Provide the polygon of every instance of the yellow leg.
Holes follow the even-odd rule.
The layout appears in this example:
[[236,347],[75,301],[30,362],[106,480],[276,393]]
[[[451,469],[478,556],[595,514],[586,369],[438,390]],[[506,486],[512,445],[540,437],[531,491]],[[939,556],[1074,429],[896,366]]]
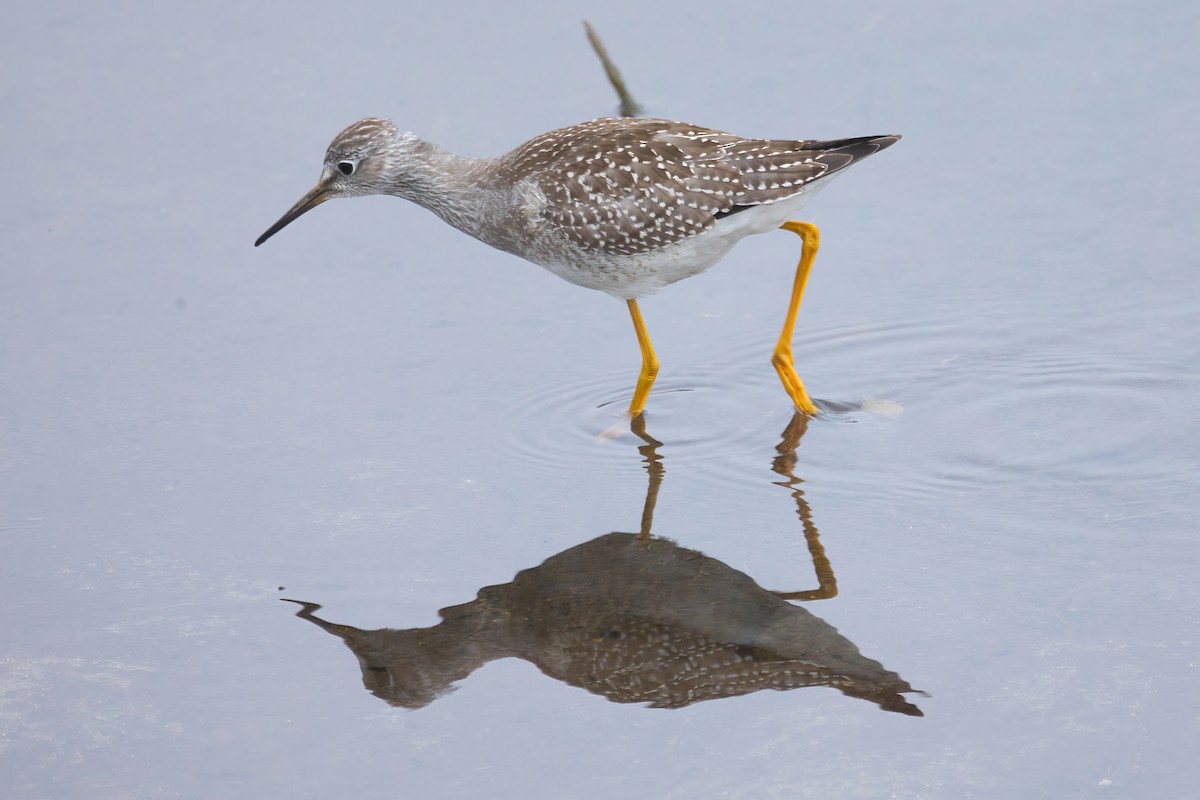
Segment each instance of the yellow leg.
[[798,411],[814,417],[818,412],[795,370],[791,345],[793,337],[795,322],[809,273],[819,245],[819,231],[816,226],[805,222],[789,221],[780,227],[797,234],[803,239],[802,252],[798,265],[789,306],[781,334],[773,355],[772,361],[786,390]]
[[637,337],[642,356],[642,367],[632,400],[628,410],[630,415],[635,417],[642,413],[652,386],[658,373],[659,365],[643,322],[639,307],[635,298],[627,301]]

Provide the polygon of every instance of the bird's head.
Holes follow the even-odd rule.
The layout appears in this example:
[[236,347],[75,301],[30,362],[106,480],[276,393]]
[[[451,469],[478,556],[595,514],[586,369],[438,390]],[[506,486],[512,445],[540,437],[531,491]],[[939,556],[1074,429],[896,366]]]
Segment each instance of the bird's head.
[[377,118],[366,118],[351,125],[336,136],[327,149],[321,176],[317,184],[273,225],[256,240],[255,246],[260,245],[300,216],[329,199],[388,193],[388,174],[394,174],[394,162],[404,154],[408,145],[418,140],[411,134],[402,134],[391,121]]

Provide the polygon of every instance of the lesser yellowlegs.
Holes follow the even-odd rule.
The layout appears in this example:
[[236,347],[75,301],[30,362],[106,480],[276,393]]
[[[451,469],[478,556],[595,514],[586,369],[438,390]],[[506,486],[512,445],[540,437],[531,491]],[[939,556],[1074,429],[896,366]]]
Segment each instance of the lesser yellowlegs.
[[791,345],[795,319],[820,236],[813,224],[790,220],[808,198],[844,168],[895,143],[901,137],[890,135],[816,141],[749,139],[698,126],[656,119],[602,118],[543,134],[497,158],[473,158],[452,154],[382,119],[367,118],[343,130],[328,147],[319,183],[255,242],[256,247],[304,213],[331,198],[380,194],[400,196],[427,208],[453,226],[494,247],[522,257],[577,285],[602,291],[627,302],[642,354],[642,367],[628,413],[641,414],[659,367],[636,300],[669,284],[707,270],[745,236],[782,227],[801,236],[803,244],[787,315],[772,361],[797,410],[814,415],[817,410],[794,369]]

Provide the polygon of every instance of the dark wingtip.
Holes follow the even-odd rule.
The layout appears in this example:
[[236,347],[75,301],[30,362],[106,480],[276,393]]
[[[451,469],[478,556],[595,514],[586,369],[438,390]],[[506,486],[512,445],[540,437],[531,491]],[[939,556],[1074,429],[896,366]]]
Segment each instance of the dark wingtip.
[[804,150],[819,151],[814,160],[824,163],[833,171],[838,171],[858,161],[883,150],[900,140],[902,136],[893,134],[857,137],[833,140],[811,141],[805,143]]
[[856,160],[880,151],[887,148],[901,139],[901,135],[876,135],[830,140],[811,141],[805,143],[804,150],[816,150],[842,153],[850,156]]

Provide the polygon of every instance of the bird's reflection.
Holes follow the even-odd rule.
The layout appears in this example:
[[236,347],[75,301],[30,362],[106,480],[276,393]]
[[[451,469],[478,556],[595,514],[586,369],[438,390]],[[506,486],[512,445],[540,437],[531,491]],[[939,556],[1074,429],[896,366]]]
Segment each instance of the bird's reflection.
[[773,466],[794,497],[818,577],[819,589],[784,593],[767,591],[745,574],[716,559],[651,534],[654,503],[664,472],[658,443],[636,422],[633,430],[646,443],[640,448],[649,479],[640,533],[610,533],[571,548],[517,574],[511,583],[482,588],[474,601],[441,610],[442,623],[428,628],[365,630],[328,622],[314,615],[321,606],[304,602],[298,615],[342,639],[359,659],[365,688],[392,705],[418,709],[454,689],[454,684],[489,661],[506,657],[524,658],[549,676],[619,702],[647,702],[655,708],[680,708],[697,702],[747,694],[761,690],[825,686],[903,714],[921,716],[922,712],[902,696],[914,691],[904,679],[865,656],[835,628],[784,598],[811,599],[836,595],[836,583],[792,465],[807,419],[799,414],[788,427]]
[[812,511],[801,488],[802,480],[795,475],[794,469],[798,459],[797,450],[810,420],[808,415],[797,413],[792,418],[782,435],[782,439],[776,448],[778,454],[772,462],[772,470],[784,479],[774,483],[789,490],[796,504],[796,511],[801,524],[818,582],[818,588],[786,592],[775,592],[782,598],[806,601],[832,598],[837,595],[836,578],[819,538],[819,533],[813,520]]

